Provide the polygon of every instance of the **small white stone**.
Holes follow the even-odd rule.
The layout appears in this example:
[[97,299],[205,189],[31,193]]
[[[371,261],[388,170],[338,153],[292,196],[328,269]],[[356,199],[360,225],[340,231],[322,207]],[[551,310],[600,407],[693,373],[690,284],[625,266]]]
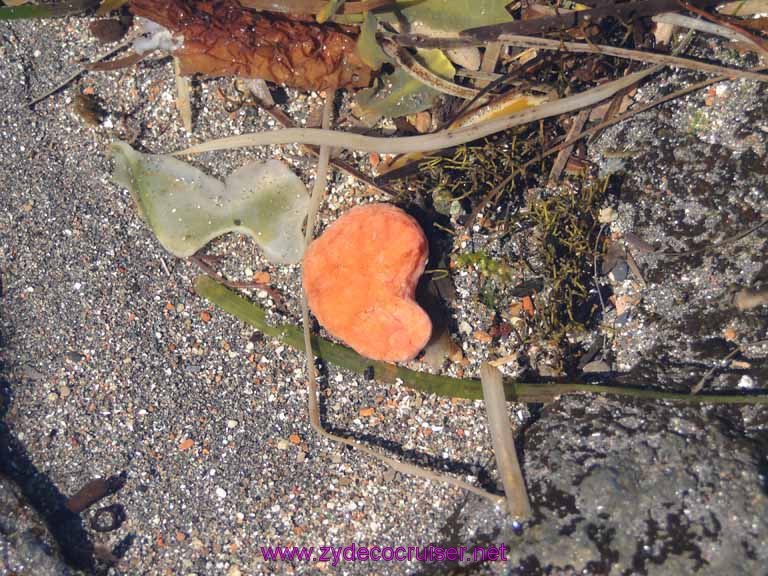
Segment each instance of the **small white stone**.
[[231,419],[227,421],[227,428],[232,429],[236,428],[238,424],[239,423],[235,420],[231,420]]
[[617,212],[611,207],[604,207],[599,212],[598,219],[599,223],[604,224],[608,224],[615,221],[618,217]]
[[742,375],[738,383],[738,388],[743,389],[750,389],[755,387],[755,383],[754,379],[747,375]]
[[222,488],[217,486],[216,491],[216,496],[220,499],[225,499],[227,495],[226,491]]

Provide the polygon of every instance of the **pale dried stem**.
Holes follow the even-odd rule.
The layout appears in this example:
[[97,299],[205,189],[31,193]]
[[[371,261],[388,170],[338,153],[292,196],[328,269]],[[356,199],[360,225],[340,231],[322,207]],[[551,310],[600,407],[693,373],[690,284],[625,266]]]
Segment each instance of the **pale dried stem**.
[[664,13],[651,17],[654,22],[667,24],[695,30],[701,32],[717,35],[731,40],[745,42],[751,45],[756,46],[755,42],[750,38],[736,31],[720,25],[695,18],[678,13]]
[[189,78],[181,74],[180,62],[178,58],[174,56],[173,60],[174,68],[174,72],[177,90],[176,106],[178,110],[184,127],[187,133],[192,133],[193,128],[192,121],[192,111],[190,94],[191,92],[191,83]]
[[[456,478],[438,474],[415,465],[409,464],[384,455],[375,450],[352,439],[336,435],[325,430],[321,423],[317,384],[311,340],[308,302],[306,296],[306,292],[302,289],[301,305],[302,309],[304,343],[306,355],[306,364],[308,388],[308,407],[311,427],[320,435],[332,441],[344,444],[362,452],[380,461],[398,472],[415,476],[429,480],[446,483],[468,491],[490,501],[495,505],[500,505],[504,499]],[[305,232],[305,241],[308,246],[313,237],[315,220],[320,205],[325,194],[331,146],[321,144],[316,177],[312,191]],[[323,129],[327,130],[330,123],[330,115],[333,105],[333,93],[329,93],[326,100],[322,123]]]
[[[570,42],[533,36],[510,34],[500,34],[494,41],[502,42],[509,46],[575,53],[594,53],[643,62],[659,64],[726,76],[733,78],[743,78],[768,82],[768,75],[760,74],[747,70],[711,64],[694,59],[641,50],[635,50],[583,42]],[[445,49],[472,46],[482,46],[486,43],[471,38],[453,37],[442,37],[438,38],[415,35],[396,35],[389,37],[403,46],[436,47]]]
[[379,153],[402,154],[447,148],[463,144],[521,125],[588,107],[608,98],[659,70],[658,65],[601,85],[573,96],[546,103],[500,118],[468,126],[447,129],[436,133],[417,136],[385,138],[323,129],[303,128],[294,128],[247,134],[211,140],[175,153],[174,155],[196,154],[209,151],[255,146],[299,143],[319,146],[326,145],[339,148]]
[[505,395],[502,374],[498,369],[486,362],[481,365],[480,374],[490,433],[498,470],[504,487],[508,511],[512,517],[521,522],[529,519],[532,513],[524,479],[517,456],[515,445],[507,412]]

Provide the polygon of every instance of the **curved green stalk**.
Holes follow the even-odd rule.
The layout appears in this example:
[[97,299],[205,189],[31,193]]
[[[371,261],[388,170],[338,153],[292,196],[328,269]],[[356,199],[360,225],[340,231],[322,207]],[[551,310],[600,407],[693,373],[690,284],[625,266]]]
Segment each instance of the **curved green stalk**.
[[[484,399],[480,380],[452,377],[425,373],[388,363],[366,359],[350,349],[317,336],[312,336],[312,348],[317,356],[327,362],[360,374],[373,372],[375,380],[391,383],[399,379],[407,386],[425,392],[444,396],[471,399]],[[579,393],[611,394],[643,399],[680,402],[690,404],[751,404],[768,405],[768,395],[724,394],[698,394],[676,393],[636,387],[566,383],[529,383],[515,382],[508,379],[503,382],[506,400],[527,403],[544,403],[554,401],[559,395]],[[298,327],[285,324],[274,326],[269,324],[263,309],[208,276],[196,278],[194,286],[197,293],[222,309],[254,327],[266,335],[278,339],[284,344],[298,350],[304,351],[304,340],[302,330]]]

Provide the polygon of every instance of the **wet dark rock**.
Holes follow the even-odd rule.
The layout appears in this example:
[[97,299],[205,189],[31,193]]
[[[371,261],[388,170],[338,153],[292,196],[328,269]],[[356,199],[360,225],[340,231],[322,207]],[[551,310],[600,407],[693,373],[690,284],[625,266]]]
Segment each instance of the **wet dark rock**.
[[0,559],[0,573],[34,576],[63,576],[74,574],[62,559],[44,521],[39,516],[35,510],[26,502],[16,485],[4,476],[0,475]]
[[765,447],[728,429],[728,424],[703,409],[593,397],[564,398],[544,410],[540,420],[525,434],[524,466],[536,520],[519,535],[509,532],[505,538],[511,550],[509,557],[518,574],[530,574],[526,567],[537,566],[541,573],[578,573],[624,575],[712,574],[747,575],[758,574],[768,563],[768,549],[763,538],[768,531],[768,497],[760,472],[766,461]]

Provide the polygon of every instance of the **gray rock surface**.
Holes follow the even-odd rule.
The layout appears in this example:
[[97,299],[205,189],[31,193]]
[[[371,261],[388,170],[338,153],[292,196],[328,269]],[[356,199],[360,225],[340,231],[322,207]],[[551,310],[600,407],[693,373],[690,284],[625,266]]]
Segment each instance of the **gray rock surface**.
[[555,573],[571,570],[578,573],[622,575],[646,574],[652,576],[676,574],[724,575],[756,575],[768,565],[768,503],[765,447],[747,437],[707,409],[674,407],[662,404],[583,397],[563,399],[546,408],[524,437],[525,468],[537,519],[519,536],[509,536],[511,563],[522,566],[520,574]]
[[15,574],[19,576],[67,576],[74,573],[65,562],[58,551],[58,547],[42,518],[38,514],[25,500],[17,486],[5,476],[0,475],[0,574]]

